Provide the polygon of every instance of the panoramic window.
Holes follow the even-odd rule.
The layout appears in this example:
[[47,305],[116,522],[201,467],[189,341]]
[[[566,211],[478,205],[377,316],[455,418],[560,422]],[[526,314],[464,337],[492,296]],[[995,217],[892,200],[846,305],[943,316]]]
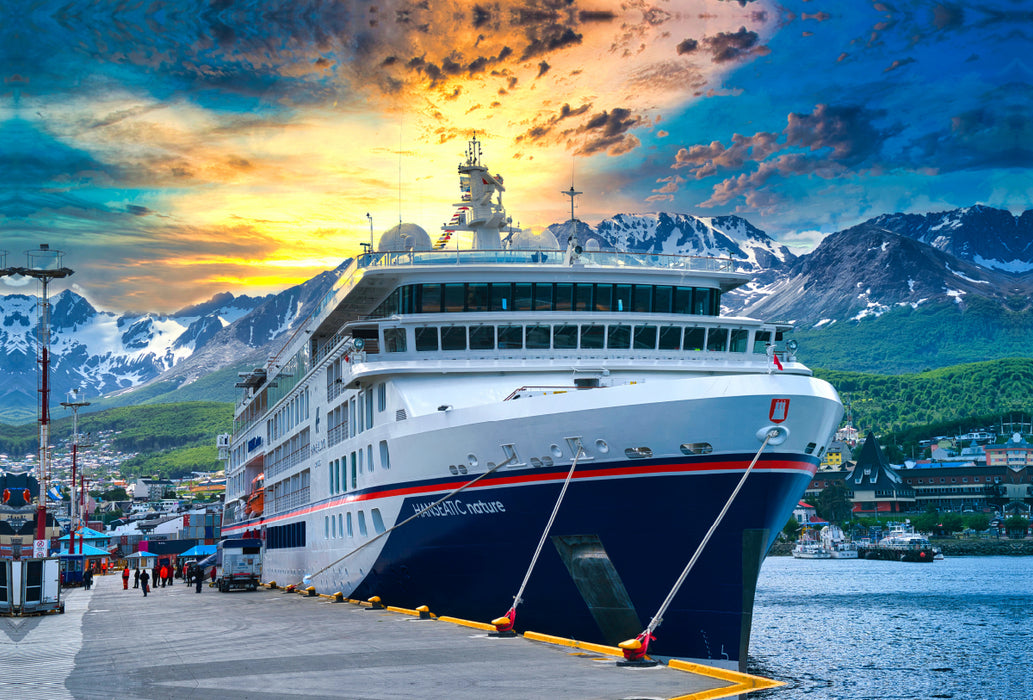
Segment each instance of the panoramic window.
[[533,286],[533,309],[540,311],[550,311],[553,307],[553,285],[550,283],[535,283]]
[[449,326],[441,328],[441,349],[448,351],[457,351],[466,349],[466,326]]
[[635,326],[634,333],[633,347],[636,349],[646,349],[651,350],[656,348],[657,338],[657,326]]
[[578,342],[578,326],[574,325],[556,325],[553,330],[553,347],[556,349],[576,349]]
[[420,299],[420,304],[419,308],[422,313],[437,313],[441,311],[442,303],[441,288],[441,284],[425,284],[420,287],[419,293]]
[[469,346],[471,350],[479,350],[494,349],[495,345],[495,326],[479,325],[469,328]]
[[506,325],[498,327],[498,349],[519,349],[523,347],[523,327],[518,325]]
[[732,329],[730,337],[729,350],[730,352],[745,353],[747,350],[749,335],[749,331],[744,329]]
[[419,327],[414,329],[414,338],[417,351],[434,351],[438,350],[438,327]]
[[723,352],[727,350],[728,342],[728,329],[724,328],[711,328],[708,333],[707,344],[707,350],[711,352]]
[[573,310],[573,284],[555,284],[554,299],[554,309],[558,311],[568,311]]
[[659,330],[659,349],[664,350],[676,350],[680,349],[681,343],[682,328],[678,326],[662,326]]
[[688,351],[702,351],[704,347],[705,333],[705,328],[685,328],[684,349]]
[[583,325],[581,328],[581,336],[580,347],[583,349],[601,349],[604,347],[605,327],[601,325]]
[[612,349],[629,349],[631,340],[631,327],[626,325],[613,325],[608,326],[607,339],[607,348]]
[[551,329],[549,325],[527,325],[525,333],[525,347],[528,349],[549,349],[551,342]]

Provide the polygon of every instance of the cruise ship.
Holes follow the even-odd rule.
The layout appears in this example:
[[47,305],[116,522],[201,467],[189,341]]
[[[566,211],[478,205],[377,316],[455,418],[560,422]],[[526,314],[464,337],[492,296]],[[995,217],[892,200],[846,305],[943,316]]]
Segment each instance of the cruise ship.
[[521,244],[502,203],[503,179],[481,163],[480,143],[474,138],[458,168],[459,199],[434,240],[419,225],[399,224],[357,256],[310,316],[264,366],[241,374],[233,433],[218,439],[228,474],[223,536],[260,538],[264,542],[263,579],[408,608],[427,605],[433,613],[487,622],[516,611],[514,628],[612,645],[647,634],[649,655],[683,658],[740,670],[746,663],[756,582],[764,556],[804,492],[844,412],[836,391],[797,360],[787,326],[720,314],[722,294],[750,280],[728,259],[599,250],[577,242]]

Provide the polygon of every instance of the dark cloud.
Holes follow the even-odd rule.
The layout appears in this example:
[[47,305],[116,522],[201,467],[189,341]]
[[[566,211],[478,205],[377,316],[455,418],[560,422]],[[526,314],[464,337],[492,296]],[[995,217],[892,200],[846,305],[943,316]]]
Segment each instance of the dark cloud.
[[939,3],[933,7],[933,24],[938,29],[956,29],[962,27],[964,23],[964,12],[961,7],[952,3]]
[[146,216],[154,212],[147,207],[138,205],[130,204],[126,206],[126,211],[131,214],[135,216]]
[[779,178],[802,175],[813,175],[824,178],[831,178],[879,163],[886,139],[897,132],[898,128],[877,128],[875,123],[886,118],[886,112],[853,105],[832,106],[819,104],[808,114],[789,113],[785,129],[781,133],[759,132],[753,136],[733,135],[731,144],[727,147],[718,141],[681,148],[676,154],[672,168],[686,169],[698,179],[736,171],[743,171],[716,184],[704,206],[724,205],[741,196],[759,202],[758,191]]
[[639,143],[637,138],[626,133],[632,128],[642,125],[643,120],[633,115],[629,109],[616,108],[609,111],[604,111],[593,116],[582,126],[577,129],[577,135],[581,137],[580,146],[577,150],[578,155],[588,155],[604,151],[612,155],[618,155],[636,147]]
[[719,63],[730,61],[746,56],[757,47],[759,37],[757,33],[742,27],[735,33],[721,32],[716,35],[704,38],[703,42],[712,54],[714,62]]
[[697,50],[699,46],[699,43],[696,39],[688,38],[677,44],[676,50],[678,55],[683,55],[691,53]]

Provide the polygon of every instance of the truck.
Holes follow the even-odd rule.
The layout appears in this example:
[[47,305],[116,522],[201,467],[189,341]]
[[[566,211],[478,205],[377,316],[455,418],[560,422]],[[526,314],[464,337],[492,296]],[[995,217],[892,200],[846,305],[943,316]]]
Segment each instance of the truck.
[[226,592],[235,589],[256,590],[260,581],[262,562],[262,540],[252,539],[226,539],[218,542],[216,554],[216,578],[215,583],[219,591]]

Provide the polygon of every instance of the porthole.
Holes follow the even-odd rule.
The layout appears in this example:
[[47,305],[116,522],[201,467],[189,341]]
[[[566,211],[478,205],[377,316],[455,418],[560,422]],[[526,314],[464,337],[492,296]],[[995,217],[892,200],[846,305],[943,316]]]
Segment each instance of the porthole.
[[456,466],[459,472],[459,473],[464,475],[468,473],[467,467],[462,464],[460,464]]
[[561,448],[555,444],[550,445],[550,451],[552,456],[557,459],[561,458],[563,454]]
[[529,461],[532,466],[536,468],[541,468],[542,464],[541,460],[535,457],[531,457]]
[[805,448],[805,453],[809,455],[813,453],[817,446],[815,442],[809,442]]
[[554,464],[553,459],[549,456],[544,456],[541,458],[542,464],[546,467],[552,467]]
[[651,448],[644,447],[625,448],[625,455],[630,459],[638,459],[651,458],[653,455]]
[[475,468],[478,464],[478,459],[473,453],[467,455],[467,465],[471,468]]
[[711,443],[702,442],[697,443],[689,443],[681,444],[680,447],[681,452],[685,455],[695,455],[710,454],[713,450]]
[[454,465],[449,465],[449,470],[451,474],[456,475],[459,473],[457,467]]
[[609,452],[609,447],[605,440],[601,439],[597,439],[595,443],[597,449],[600,453],[605,454]]

